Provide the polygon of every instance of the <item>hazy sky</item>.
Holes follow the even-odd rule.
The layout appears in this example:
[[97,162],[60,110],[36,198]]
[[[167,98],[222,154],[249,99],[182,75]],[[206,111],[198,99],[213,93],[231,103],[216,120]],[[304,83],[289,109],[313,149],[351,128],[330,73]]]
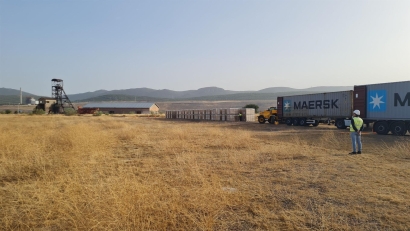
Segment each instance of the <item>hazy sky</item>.
[[66,93],[71,94],[102,89],[106,90],[146,87],[157,89],[186,90],[210,86],[216,86],[231,90],[257,90],[269,87],[280,86],[303,88],[314,86],[337,86],[410,80],[410,1],[369,1],[351,0],[333,1],[285,0],[281,1],[207,0],[150,0],[145,1],[129,0],[40,0],[36,1],[0,0],[0,87],[17,88],[36,94],[51,95],[50,79],[55,78],[64,78]]

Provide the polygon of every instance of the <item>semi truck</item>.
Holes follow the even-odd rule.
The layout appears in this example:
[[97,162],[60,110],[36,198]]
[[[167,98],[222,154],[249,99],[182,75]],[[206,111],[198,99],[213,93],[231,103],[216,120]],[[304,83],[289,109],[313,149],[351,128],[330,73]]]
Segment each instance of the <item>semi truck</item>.
[[410,132],[410,81],[404,81],[402,82],[396,82],[376,84],[362,85],[354,86],[353,101],[354,108],[362,111],[360,116],[364,121],[366,123],[373,123],[373,130],[378,134],[386,135],[390,132],[395,135],[405,135],[407,131]]
[[373,123],[373,130],[378,134],[387,134],[390,132],[395,135],[405,135],[407,131],[410,132],[410,81],[405,81],[401,82],[397,82],[354,86],[354,91],[346,91],[303,95],[287,96],[277,98],[277,119],[282,122],[288,125],[301,126],[311,125],[316,126],[321,122],[331,123],[332,121],[338,129],[344,129],[349,126],[349,122],[353,111],[357,109],[361,111],[361,117],[366,125]]

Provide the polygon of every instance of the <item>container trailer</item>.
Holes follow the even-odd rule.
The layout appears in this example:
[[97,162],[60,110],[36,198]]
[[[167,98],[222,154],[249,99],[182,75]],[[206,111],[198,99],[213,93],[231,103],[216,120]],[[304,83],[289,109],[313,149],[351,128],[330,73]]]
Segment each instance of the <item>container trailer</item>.
[[373,130],[379,134],[387,134],[390,132],[395,135],[405,135],[407,131],[410,132],[410,81],[405,81],[401,82],[397,82],[374,84],[354,86],[353,99],[354,110],[355,109],[362,111],[360,116],[366,124],[373,123]]
[[321,122],[327,122],[334,121],[336,126],[339,128],[344,128],[345,124],[344,120],[349,117],[350,117],[353,110],[353,91],[343,91],[339,92],[323,93],[278,97],[277,101],[278,120],[287,124],[288,125],[301,126],[310,125],[317,126]]
[[288,125],[300,126],[309,125],[317,126],[321,122],[334,122],[338,129],[344,129],[350,125],[350,120],[353,110],[360,109],[362,119],[367,126],[373,122],[373,130],[379,134],[387,134],[390,132],[395,135],[405,135],[408,131],[410,134],[410,81],[404,81],[402,82],[397,82],[354,86],[354,91],[348,91],[300,95],[292,96],[278,97],[277,100],[278,121],[286,123]]

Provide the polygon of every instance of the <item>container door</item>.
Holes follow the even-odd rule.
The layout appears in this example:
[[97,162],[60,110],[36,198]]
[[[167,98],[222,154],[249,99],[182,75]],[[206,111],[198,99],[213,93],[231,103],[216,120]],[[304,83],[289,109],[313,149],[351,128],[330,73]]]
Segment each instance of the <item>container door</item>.
[[277,100],[277,109],[278,117],[281,118],[283,117],[283,97],[278,97]]
[[366,105],[367,99],[367,90],[366,86],[356,86],[354,87],[353,102],[353,110],[360,110],[361,114],[360,117],[362,118],[366,118],[367,116],[367,109]]

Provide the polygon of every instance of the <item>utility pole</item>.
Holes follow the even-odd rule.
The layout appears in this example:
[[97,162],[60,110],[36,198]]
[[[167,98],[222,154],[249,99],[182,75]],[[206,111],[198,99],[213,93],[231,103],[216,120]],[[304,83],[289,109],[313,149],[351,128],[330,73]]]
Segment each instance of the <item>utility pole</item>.
[[21,103],[22,105],[22,90],[20,86],[20,103],[18,104],[18,108],[17,112],[19,112],[16,114],[20,114],[20,112],[19,107]]

